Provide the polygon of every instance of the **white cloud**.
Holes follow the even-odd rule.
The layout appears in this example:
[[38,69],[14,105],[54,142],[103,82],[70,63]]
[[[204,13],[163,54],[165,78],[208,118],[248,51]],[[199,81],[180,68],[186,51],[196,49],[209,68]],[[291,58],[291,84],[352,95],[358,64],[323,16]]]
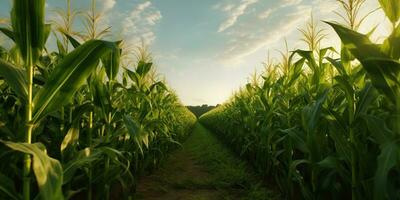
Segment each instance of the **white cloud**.
[[[257,0],[242,0],[239,5],[238,5],[235,7],[228,7],[228,10],[226,7],[222,8],[222,11],[229,11],[230,13],[230,14],[227,20],[224,21],[219,27],[218,32],[222,32],[224,31],[235,24],[237,22],[238,18],[244,14],[245,14],[246,9],[251,5],[259,1]],[[220,5],[219,7],[217,6],[216,8],[220,8]]]
[[[299,4],[303,1],[301,0],[282,0],[283,2],[283,4],[281,4],[281,8],[282,7],[294,6]],[[324,0],[326,1],[328,0]]]
[[[331,0],[314,0],[313,5],[314,9],[319,12],[323,14],[327,14],[331,15],[333,10],[334,11],[337,10],[339,7],[339,3],[335,1]],[[335,15],[334,13],[333,15]]]
[[276,9],[272,9],[270,8],[265,11],[259,14],[258,17],[261,19],[265,19],[269,17],[275,10]]
[[131,12],[130,16],[131,18],[140,16],[141,13],[147,8],[151,6],[151,2],[149,1],[147,1],[143,3],[136,6],[134,10]]
[[274,28],[256,26],[254,27],[237,27],[239,28],[230,32],[231,37],[232,37],[230,41],[227,45],[224,52],[218,56],[222,62],[227,63],[240,63],[241,59],[265,47],[276,43],[281,41],[284,37],[288,36],[294,32],[298,28],[300,24],[308,19],[308,17],[305,17],[304,13],[311,13],[311,6],[300,6],[290,13],[284,16],[278,21],[270,25]]
[[145,20],[150,24],[148,25],[155,25],[160,19],[161,21],[162,16],[160,12],[161,11],[154,11],[156,12],[149,14],[150,15],[146,16]]
[[138,45],[143,39],[146,44],[152,44],[156,38],[154,31],[154,27],[162,18],[161,12],[153,6],[150,0],[142,3],[135,6],[131,12],[124,16],[122,32],[126,39],[129,44]]
[[222,8],[223,11],[228,12],[232,10],[235,6],[233,4],[229,4],[227,5]]
[[107,12],[111,10],[115,5],[116,4],[116,0],[102,0],[101,2],[100,0],[102,7],[102,12]]

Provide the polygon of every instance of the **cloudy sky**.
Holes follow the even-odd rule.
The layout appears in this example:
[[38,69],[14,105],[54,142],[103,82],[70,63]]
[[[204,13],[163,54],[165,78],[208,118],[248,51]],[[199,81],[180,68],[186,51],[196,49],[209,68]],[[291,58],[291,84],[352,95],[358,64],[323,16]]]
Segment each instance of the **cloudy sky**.
[[[304,27],[312,12],[321,27],[326,29],[328,37],[323,44],[327,46],[338,46],[338,39],[330,28],[323,24],[320,20],[341,21],[333,12],[341,10],[335,0],[149,0],[97,0],[97,9],[105,14],[101,24],[107,24],[112,27],[114,39],[123,39],[132,45],[138,45],[142,39],[149,43],[158,70],[165,78],[170,86],[176,91],[183,103],[192,105],[221,103],[228,99],[231,94],[247,81],[249,75],[263,68],[261,63],[266,60],[269,51],[272,57],[278,58],[278,50],[284,50],[284,39],[288,40],[289,50],[305,47],[300,41],[301,36],[298,29]],[[360,31],[367,31],[375,25],[380,24],[373,39],[378,41],[382,35],[387,35],[389,26],[380,10],[371,15],[362,27]],[[49,20],[54,18],[56,8],[64,8],[67,0],[48,0],[46,5],[47,9],[47,16]],[[90,0],[71,0],[73,9],[79,11],[89,10]],[[2,0],[0,4],[0,17],[8,17],[11,1]],[[366,4],[363,8],[364,13],[378,8],[378,0],[366,0]],[[84,31],[80,25],[81,17],[76,18],[75,31]]]

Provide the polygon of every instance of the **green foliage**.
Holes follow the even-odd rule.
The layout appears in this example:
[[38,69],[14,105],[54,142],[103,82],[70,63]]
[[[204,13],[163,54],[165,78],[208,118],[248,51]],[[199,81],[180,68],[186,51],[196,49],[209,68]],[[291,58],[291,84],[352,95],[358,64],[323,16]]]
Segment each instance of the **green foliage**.
[[11,13],[11,17],[13,32],[13,37],[17,46],[18,46],[22,56],[26,64],[31,63],[36,63],[36,62],[41,54],[50,31],[49,26],[44,25],[45,11],[45,0],[40,0],[35,2],[27,0],[23,0],[21,1],[14,1],[13,6]]
[[34,97],[33,122],[36,122],[52,111],[57,110],[69,102],[75,93],[85,82],[88,76],[93,72],[97,65],[100,58],[107,53],[112,51],[115,43],[95,40],[93,40],[85,43],[64,57],[62,61],[57,65],[43,87]]
[[[66,27],[53,28],[45,24],[44,0],[34,1],[14,0],[11,16],[12,29],[2,28],[0,30],[16,44],[11,50],[1,49],[0,68],[0,92],[0,139],[4,145],[0,146],[0,192],[0,199],[67,199],[84,196],[90,199],[129,198],[134,192],[138,176],[144,172],[154,169],[169,151],[179,146],[181,141],[185,139],[196,120],[195,116],[181,104],[176,96],[165,83],[155,77],[151,61],[138,60],[123,68],[121,43],[95,39],[105,33],[96,33],[95,29],[98,18],[93,4],[92,13],[86,17],[94,20],[86,27],[90,33],[82,43],[77,40],[71,29],[70,9],[66,15]],[[54,31],[58,52],[50,52],[45,46],[50,31]],[[9,150],[12,149],[24,153],[23,157]],[[117,188],[122,190],[121,195],[114,192]]]
[[18,143],[1,141],[10,148],[14,150],[33,155],[33,163],[32,165],[39,188],[41,199],[47,200],[56,199],[63,199],[62,189],[61,187],[63,182],[62,169],[61,165],[59,161],[50,157],[46,153],[46,148],[40,143],[31,144],[23,143]]
[[27,82],[25,78],[25,74],[26,74],[25,70],[19,67],[16,67],[11,64],[4,61],[4,60],[0,59],[0,73],[1,77],[5,77],[4,78],[10,86],[16,93],[20,98],[26,101],[27,96],[28,92],[27,86]]
[[[336,51],[332,48],[326,48],[306,50],[295,50],[291,56],[285,55],[281,64],[268,64],[269,68],[261,76],[261,82],[252,81],[240,90],[227,102],[203,115],[200,119],[202,123],[216,131],[220,137],[257,168],[258,172],[273,179],[288,199],[297,197],[296,191],[300,191],[303,199],[398,199],[400,192],[400,160],[399,153],[400,117],[400,66],[398,45],[400,41],[398,24],[398,1],[379,1],[388,18],[394,23],[392,34],[381,44],[372,43],[368,34],[362,34],[355,31],[361,22],[357,21],[357,16],[348,5],[356,2],[357,11],[364,1],[339,1],[352,15],[346,21],[350,28],[334,23],[327,22],[336,31],[342,42],[342,47],[339,60],[328,53]],[[309,36],[305,40],[309,44]]]
[[379,0],[379,2],[386,15],[392,23],[396,23],[400,18],[400,2],[396,0]]

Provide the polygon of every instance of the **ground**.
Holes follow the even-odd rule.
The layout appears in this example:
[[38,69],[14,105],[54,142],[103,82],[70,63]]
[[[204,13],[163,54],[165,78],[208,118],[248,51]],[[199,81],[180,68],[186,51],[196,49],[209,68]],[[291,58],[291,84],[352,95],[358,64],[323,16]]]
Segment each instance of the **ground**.
[[251,168],[243,161],[238,158],[211,133],[206,128],[199,124],[197,124],[188,139],[181,148],[172,153],[168,159],[151,175],[142,177],[139,182],[135,199],[144,200],[215,200],[243,199],[246,200],[280,199],[277,193],[269,190],[266,187],[255,174],[251,173]]

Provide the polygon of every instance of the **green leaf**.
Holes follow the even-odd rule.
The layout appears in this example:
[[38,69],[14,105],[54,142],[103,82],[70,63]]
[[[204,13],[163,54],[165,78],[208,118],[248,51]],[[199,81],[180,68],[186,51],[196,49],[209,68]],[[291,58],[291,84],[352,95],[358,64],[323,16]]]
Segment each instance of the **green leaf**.
[[341,46],[341,50],[340,54],[341,58],[340,59],[342,64],[345,68],[347,70],[346,72],[350,71],[351,65],[351,60],[352,62],[355,58],[347,47],[342,43]]
[[322,65],[322,62],[325,56],[328,52],[329,51],[337,53],[335,49],[332,47],[328,47],[326,48],[320,49],[319,54],[319,64]]
[[346,71],[345,68],[340,61],[341,60],[336,59],[333,59],[329,57],[326,57],[327,60],[336,68],[340,75],[344,76],[348,76]]
[[400,23],[393,31],[389,37],[385,40],[382,46],[383,51],[394,59],[399,59],[400,57]]
[[327,23],[334,28],[334,29],[339,36],[344,46],[342,49],[345,48],[351,51],[351,52],[357,59],[361,61],[368,58],[375,57],[388,58],[388,56],[383,53],[380,48],[379,45],[373,44],[366,35],[357,32],[340,25],[328,22],[325,23]]
[[0,31],[4,33],[3,34],[10,38],[11,40],[15,41],[14,32],[11,30],[7,28],[1,27],[0,26]]
[[109,53],[104,56],[102,60],[105,67],[107,76],[109,80],[115,80],[116,77],[118,73],[120,65],[121,50],[120,48],[116,48],[116,49]]
[[294,146],[302,152],[305,153],[309,153],[309,150],[305,141],[301,134],[297,130],[296,132],[296,127],[292,128],[283,130],[279,130],[282,132],[288,134],[290,138],[294,144]]
[[391,199],[386,196],[387,195],[386,191],[387,187],[386,188],[388,176],[389,171],[398,164],[399,164],[400,156],[400,150],[398,142],[394,141],[391,141],[391,142],[383,144],[381,147],[381,153],[378,157],[378,162],[377,160],[378,165],[377,170],[375,175],[374,186],[374,199]]
[[304,159],[300,159],[298,160],[294,160],[294,161],[290,163],[289,170],[289,176],[293,176],[298,180],[296,181],[300,181],[304,178],[302,176],[298,171],[297,173],[297,168],[299,165],[306,164],[310,164],[312,163],[308,160]]
[[100,58],[107,53],[111,51],[115,48],[115,43],[97,40],[92,40],[83,44],[67,55],[64,58],[55,68],[44,86],[38,92],[34,97],[33,122],[36,122],[51,112],[56,110],[68,103],[75,93],[85,82],[87,78],[95,69]]
[[306,59],[309,63],[309,67],[314,71],[318,70],[317,68],[318,66],[316,62],[312,51],[297,50],[293,52],[296,53],[300,55],[302,57]]
[[357,102],[355,114],[355,119],[356,119],[367,112],[368,109],[375,100],[377,99],[378,95],[375,89],[373,88],[372,87],[371,83],[368,82],[362,90],[358,96],[359,96],[359,98]]
[[131,136],[135,136],[138,135],[141,129],[139,124],[134,121],[129,115],[124,115],[123,118],[125,125],[125,126],[128,130],[128,132],[129,132]]
[[44,36],[43,41],[43,49],[45,44],[46,43],[52,29],[51,28],[51,24],[45,24],[44,27],[43,34],[44,34],[43,38]]
[[109,97],[110,95],[107,89],[105,84],[103,82],[103,74],[105,74],[104,69],[103,67],[99,72],[94,75],[92,75],[93,79],[91,83],[91,89],[93,97],[93,103],[97,106],[101,108],[101,112],[104,118],[107,118],[107,114],[109,109],[109,105],[111,105],[110,99]]
[[323,168],[332,169],[336,169],[338,165],[338,161],[336,157],[330,156],[328,156],[322,160],[321,161],[317,163],[317,165]]
[[166,85],[161,81],[159,81],[155,83],[150,86],[149,91],[150,92],[154,91],[155,89],[160,88],[161,90],[159,91],[168,91],[168,89]]
[[140,77],[138,73],[136,72],[131,71],[127,69],[126,68],[126,72],[129,77],[134,83],[134,84],[138,86],[140,83]]
[[16,190],[14,185],[14,181],[3,174],[1,172],[0,175],[0,197],[4,197],[2,194],[6,195],[6,197],[11,199],[16,200],[22,199],[21,195],[18,194]]
[[293,66],[290,69],[289,81],[288,84],[290,85],[294,83],[300,75],[302,71],[305,60],[305,58],[303,58],[295,62]]
[[138,64],[136,71],[139,75],[143,77],[144,76],[150,71],[152,64],[153,63],[147,63],[142,61],[141,60]]
[[84,113],[87,113],[94,110],[94,107],[92,103],[91,102],[87,102],[74,108],[73,115],[73,119],[72,123],[75,124],[75,123],[79,123],[79,121]]
[[56,44],[57,42],[58,51],[61,55],[65,55],[67,53],[63,45],[59,39],[57,39]]
[[79,127],[77,123],[70,128],[64,138],[60,147],[60,150],[62,154],[66,148],[71,144],[72,144],[78,140],[79,138]]
[[399,82],[398,78],[400,71],[400,65],[399,61],[392,59],[386,54],[381,50],[380,46],[372,43],[371,42],[366,35],[361,34],[337,24],[327,23],[333,27],[340,37],[343,43],[362,64],[363,67],[367,72],[372,81],[372,83],[379,91],[383,93],[395,104],[400,95],[399,88]]
[[349,83],[349,78],[344,76],[337,76],[333,78],[337,81],[337,82],[341,89],[345,92],[346,96],[348,102],[353,102],[354,90],[350,82]]
[[11,20],[14,33],[14,38],[17,45],[26,64],[31,61],[34,65],[39,58],[41,54],[45,44],[46,39],[46,33],[48,36],[48,28],[46,28],[44,23],[45,17],[45,0],[37,0],[33,1],[25,0],[14,0],[13,7],[11,13]]
[[124,115],[123,118],[124,123],[127,130],[131,138],[133,138],[136,143],[137,143],[138,147],[142,154],[143,154],[143,149],[142,144],[144,144],[147,148],[149,145],[148,133],[144,131],[142,126],[134,120],[128,115]]
[[28,91],[27,86],[27,82],[25,78],[26,77],[26,73],[24,69],[16,67],[11,64],[4,61],[4,60],[0,59],[0,76],[4,78],[9,86],[15,91],[17,95],[25,100],[26,100]]
[[400,16],[400,1],[398,0],[379,0],[379,2],[386,15],[393,24],[397,22],[399,20]]
[[385,122],[385,120],[380,117],[375,116],[371,115],[361,115],[360,117],[364,120],[371,135],[376,141],[378,144],[382,144],[387,143],[390,141],[394,134],[386,125]]
[[378,58],[369,58],[371,59],[366,59],[362,61],[363,66],[369,75],[374,86],[376,88],[383,93],[395,104],[400,96],[400,84],[398,79],[400,71],[400,62],[395,60]]
[[329,90],[325,90],[323,94],[321,95],[320,96],[316,102],[310,105],[305,106],[302,111],[302,123],[304,128],[308,133],[312,133],[316,128],[319,122],[321,114],[322,106],[323,103],[327,97],[328,93]]
[[86,166],[90,166],[90,164],[103,158],[101,152],[95,149],[86,148],[82,150],[78,152],[77,152],[75,157],[63,166],[64,172],[63,170],[63,175],[64,179],[63,184],[66,184],[70,182],[74,177],[76,171],[81,168]]
[[75,39],[75,38],[70,35],[66,33],[64,33],[64,34],[70,42],[74,48],[76,48],[80,46],[82,44]]
[[27,143],[17,143],[6,141],[0,141],[10,148],[14,150],[33,155],[33,164],[32,162],[33,169],[38,185],[41,197],[45,200],[63,199],[62,187],[63,179],[63,171],[61,165],[58,160],[54,159],[50,157],[46,154],[46,149],[44,145],[40,143],[29,144]]

